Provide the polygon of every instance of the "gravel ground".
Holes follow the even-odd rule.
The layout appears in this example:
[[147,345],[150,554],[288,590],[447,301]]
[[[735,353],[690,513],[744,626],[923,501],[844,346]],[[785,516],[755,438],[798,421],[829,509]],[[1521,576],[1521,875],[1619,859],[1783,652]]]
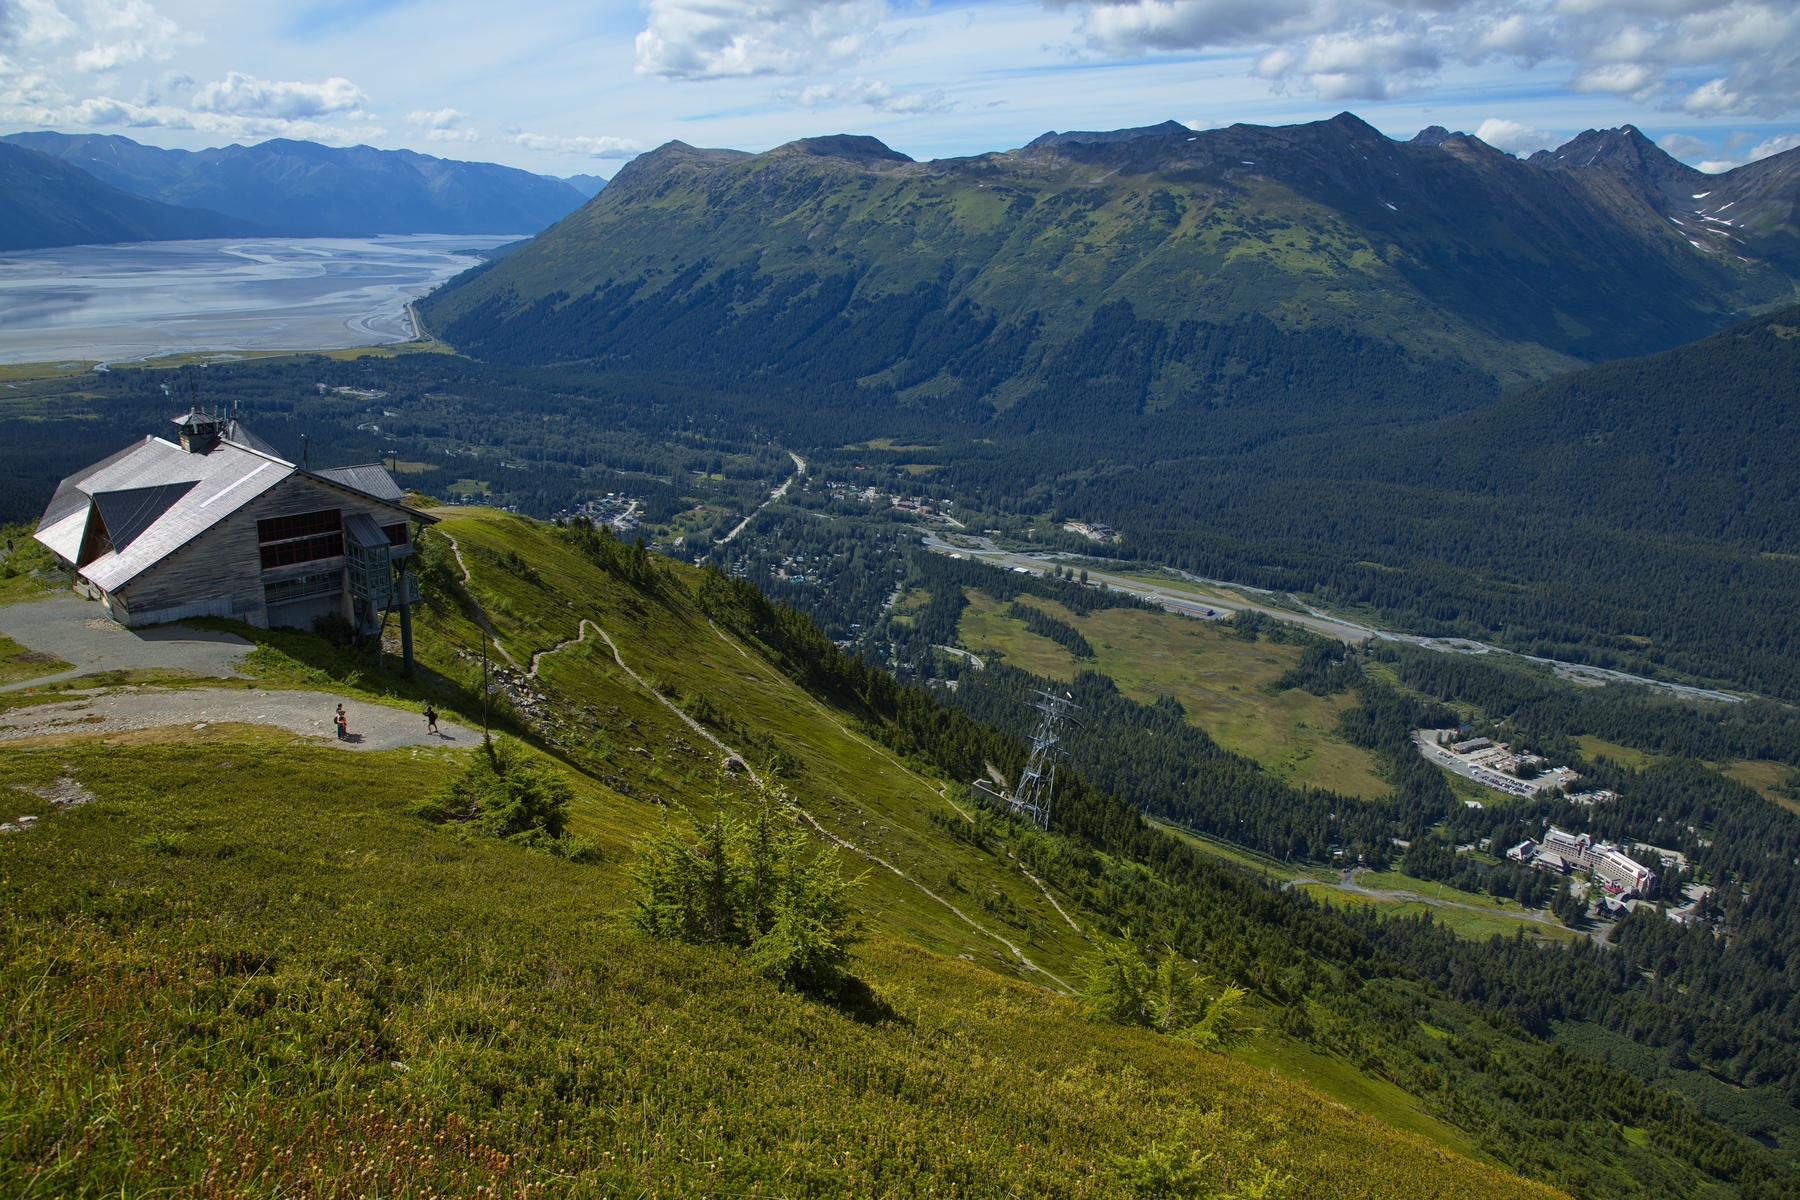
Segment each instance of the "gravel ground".
[[236,665],[253,648],[251,643],[232,634],[190,628],[179,624],[136,630],[127,629],[108,618],[102,606],[66,591],[42,599],[0,606],[0,633],[34,651],[52,653],[72,665],[68,670],[0,687],[0,691],[19,690],[104,671],[155,668],[183,669],[202,676],[239,677]]
[[[67,732],[103,734],[162,727],[203,728],[213,724],[244,723],[271,725],[352,749],[373,750],[418,745],[474,746],[480,734],[441,718],[438,735],[428,734],[422,714],[359,702],[321,692],[219,688],[127,688],[106,693],[80,694],[69,700],[14,709],[0,715],[0,742]],[[351,736],[348,742],[336,742],[332,719],[339,702],[347,708]]]

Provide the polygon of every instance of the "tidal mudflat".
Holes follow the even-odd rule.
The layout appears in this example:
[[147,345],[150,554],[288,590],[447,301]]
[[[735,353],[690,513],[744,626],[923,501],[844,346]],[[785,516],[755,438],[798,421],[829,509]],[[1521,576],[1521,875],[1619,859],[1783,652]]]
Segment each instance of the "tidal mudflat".
[[375,238],[264,238],[75,246],[0,254],[0,363],[75,361],[122,362],[192,351],[322,350],[403,341],[414,336],[407,303],[480,261],[479,253],[514,240],[520,235],[411,235]]

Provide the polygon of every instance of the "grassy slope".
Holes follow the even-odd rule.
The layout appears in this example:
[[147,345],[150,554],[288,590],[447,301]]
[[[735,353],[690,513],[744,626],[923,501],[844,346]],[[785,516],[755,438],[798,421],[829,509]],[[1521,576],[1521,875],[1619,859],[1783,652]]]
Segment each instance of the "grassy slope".
[[1257,760],[1272,773],[1290,783],[1324,788],[1367,799],[1389,791],[1369,753],[1342,740],[1334,733],[1340,716],[1355,700],[1344,695],[1322,699],[1297,688],[1271,696],[1266,687],[1298,661],[1297,647],[1240,641],[1220,627],[1173,614],[1110,608],[1082,618],[1053,602],[1031,597],[1023,600],[1078,628],[1096,650],[1093,663],[1079,663],[1061,646],[1004,617],[1004,606],[973,590],[959,631],[965,644],[980,652],[987,648],[1001,651],[1009,664],[1049,677],[1068,679],[1085,666],[1111,676],[1126,695],[1147,704],[1168,693],[1181,700],[1191,720],[1224,747]]
[[[900,867],[997,937],[987,936],[887,870],[872,869],[864,899],[868,915],[920,946],[972,960],[1013,976],[1045,982],[1043,975],[1022,969],[1009,941],[1058,982],[1079,983],[1080,963],[1091,947],[1012,865],[936,833],[930,815],[962,815],[932,781],[861,736],[799,688],[686,610],[646,606],[635,591],[569,555],[541,524],[487,510],[454,509],[441,512],[472,570],[471,592],[488,612],[513,659],[528,665],[531,656],[574,637],[584,615],[608,631],[637,675],[678,695],[697,690],[809,765],[789,782],[817,819],[834,833]],[[698,740],[659,703],[629,682],[592,632],[586,640],[544,657],[540,673],[557,691],[590,708],[583,737],[567,736],[564,753],[596,774],[623,776],[640,796],[693,795],[711,787],[708,756],[688,750]],[[1327,1091],[1336,1100],[1464,1152],[1472,1145],[1463,1133],[1423,1113],[1415,1098],[1286,1038],[1269,1036],[1249,1050],[1255,1061]],[[469,657],[452,658],[454,646],[478,646],[479,633],[463,614],[441,606],[430,621],[442,634],[420,642],[448,675],[468,668]],[[537,572],[538,583],[490,566],[487,555],[515,549]],[[1197,630],[1229,649],[1245,646],[1196,621],[1162,615],[1178,634]],[[1481,915],[1439,909],[1480,932],[1491,931]],[[1285,658],[1276,666],[1258,663],[1255,682],[1266,682],[1289,665]],[[546,596],[581,596],[574,609],[544,604]],[[1293,648],[1258,643],[1255,648],[1293,657]],[[725,742],[743,746],[737,730],[719,730]],[[1066,662],[1062,647],[1043,642]],[[1107,615],[1157,616],[1119,610]]]
[[[687,728],[584,643],[544,659],[543,677],[598,713],[598,734],[556,733],[570,762],[613,777],[617,788],[579,777],[575,827],[602,847],[599,865],[578,865],[430,827],[404,810],[454,769],[454,756],[423,750],[351,755],[261,730],[215,729],[165,744],[152,735],[0,750],[0,783],[40,786],[67,772],[94,789],[100,802],[66,812],[9,790],[42,827],[0,843],[0,909],[7,913],[0,984],[17,1025],[6,1040],[0,1158],[10,1192],[37,1171],[38,1190],[139,1193],[171,1183],[191,1194],[465,1194],[533,1181],[557,1194],[1120,1194],[1114,1160],[1159,1148],[1206,1153],[1210,1186],[1230,1191],[1274,1173],[1281,1195],[1392,1195],[1496,1196],[1546,1194],[1239,1062],[1140,1033],[1092,1025],[1055,992],[956,960],[963,944],[1003,971],[1003,959],[915,889],[872,873],[856,970],[873,995],[842,1010],[777,992],[731,953],[647,942],[622,926],[630,837],[657,816],[652,793],[703,800],[711,773]],[[608,629],[638,673],[695,684],[807,758],[793,785],[820,819],[913,870],[958,870],[970,891],[1006,890],[1023,911],[1033,891],[1010,867],[930,836],[934,786],[875,750],[699,621],[633,598],[512,517],[471,513],[449,523],[474,568],[474,585],[515,658],[574,633],[563,595]],[[445,604],[423,621],[421,644],[451,673],[462,616]],[[478,547],[501,539],[520,550],[543,583],[485,569]],[[1042,931],[1027,950],[1051,968],[1071,966],[1083,943]],[[1293,1066],[1343,1090],[1381,1091],[1326,1060]]]
[[[936,833],[931,816],[961,818],[938,784],[918,774],[682,604],[650,604],[602,571],[572,557],[540,526],[516,517],[459,510],[447,524],[474,572],[473,589],[515,661],[528,664],[532,655],[575,637],[580,619],[594,620],[615,642],[631,670],[677,696],[703,694],[736,725],[717,734],[756,763],[759,741],[802,763],[789,782],[824,828],[891,863],[1010,943],[1058,980],[1070,982],[1088,947],[1022,873]],[[645,796],[696,797],[711,791],[720,754],[618,669],[605,646],[590,632],[587,639],[542,660],[544,682],[572,705],[592,708],[562,738],[571,761],[600,775],[617,775]],[[865,902],[895,928],[933,950],[973,957],[1011,971],[1019,959],[996,937],[986,936],[913,884],[879,868],[871,873]],[[539,571],[536,583],[503,571],[482,569],[483,551],[514,550]],[[552,709],[555,720],[575,720],[575,709]],[[458,627],[466,645],[475,644],[473,627]],[[549,596],[581,598],[566,608]]]

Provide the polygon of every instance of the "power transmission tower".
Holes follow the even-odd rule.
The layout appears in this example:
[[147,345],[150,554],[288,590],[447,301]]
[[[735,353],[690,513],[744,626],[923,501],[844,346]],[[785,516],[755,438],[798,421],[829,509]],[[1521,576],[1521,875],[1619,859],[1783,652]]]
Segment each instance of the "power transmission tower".
[[1071,718],[1071,711],[1077,707],[1069,696],[1039,690],[1039,701],[1032,706],[1043,715],[1034,736],[1028,761],[1010,800],[1013,812],[1027,817],[1040,829],[1048,829],[1055,786],[1056,760],[1059,756],[1060,726]]

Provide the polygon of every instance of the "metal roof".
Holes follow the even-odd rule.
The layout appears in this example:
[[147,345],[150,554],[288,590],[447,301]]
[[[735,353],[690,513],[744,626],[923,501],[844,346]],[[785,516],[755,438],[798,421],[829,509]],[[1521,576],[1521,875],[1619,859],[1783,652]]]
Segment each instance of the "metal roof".
[[311,473],[372,496],[394,503],[404,502],[404,492],[385,468],[378,464],[364,464],[351,466],[318,470]]
[[178,482],[124,490],[98,492],[92,498],[112,547],[122,552],[188,492],[196,485],[191,482]]
[[363,513],[352,513],[344,515],[342,522],[343,532],[350,541],[362,548],[385,548],[390,544],[386,533],[374,519]]
[[[378,464],[303,473],[233,420],[226,436],[205,453],[192,453],[162,438],[148,437],[61,481],[39,525],[36,538],[68,562],[78,559],[93,513],[104,523],[114,549],[80,568],[80,574],[107,591],[116,590],[214,525],[297,473],[396,507],[410,518],[430,523],[433,519],[404,507],[404,492]],[[380,534],[378,522],[367,523]]]
[[100,494],[189,483],[186,492],[126,546],[103,555],[82,567],[80,574],[107,591],[115,590],[295,472],[293,465],[222,441],[205,454],[190,453],[162,439],[149,439],[132,454],[82,480],[81,489],[97,499]]
[[234,418],[226,425],[223,435],[225,440],[231,441],[272,458],[281,458],[280,453],[271,445],[253,433],[239,421]]
[[[133,444],[62,480],[52,498],[40,523],[38,531],[42,533],[75,513],[85,514],[89,507],[91,497],[81,486],[86,480],[136,452],[146,443],[157,440],[147,435],[142,442]],[[63,556],[73,560],[73,553]]]

